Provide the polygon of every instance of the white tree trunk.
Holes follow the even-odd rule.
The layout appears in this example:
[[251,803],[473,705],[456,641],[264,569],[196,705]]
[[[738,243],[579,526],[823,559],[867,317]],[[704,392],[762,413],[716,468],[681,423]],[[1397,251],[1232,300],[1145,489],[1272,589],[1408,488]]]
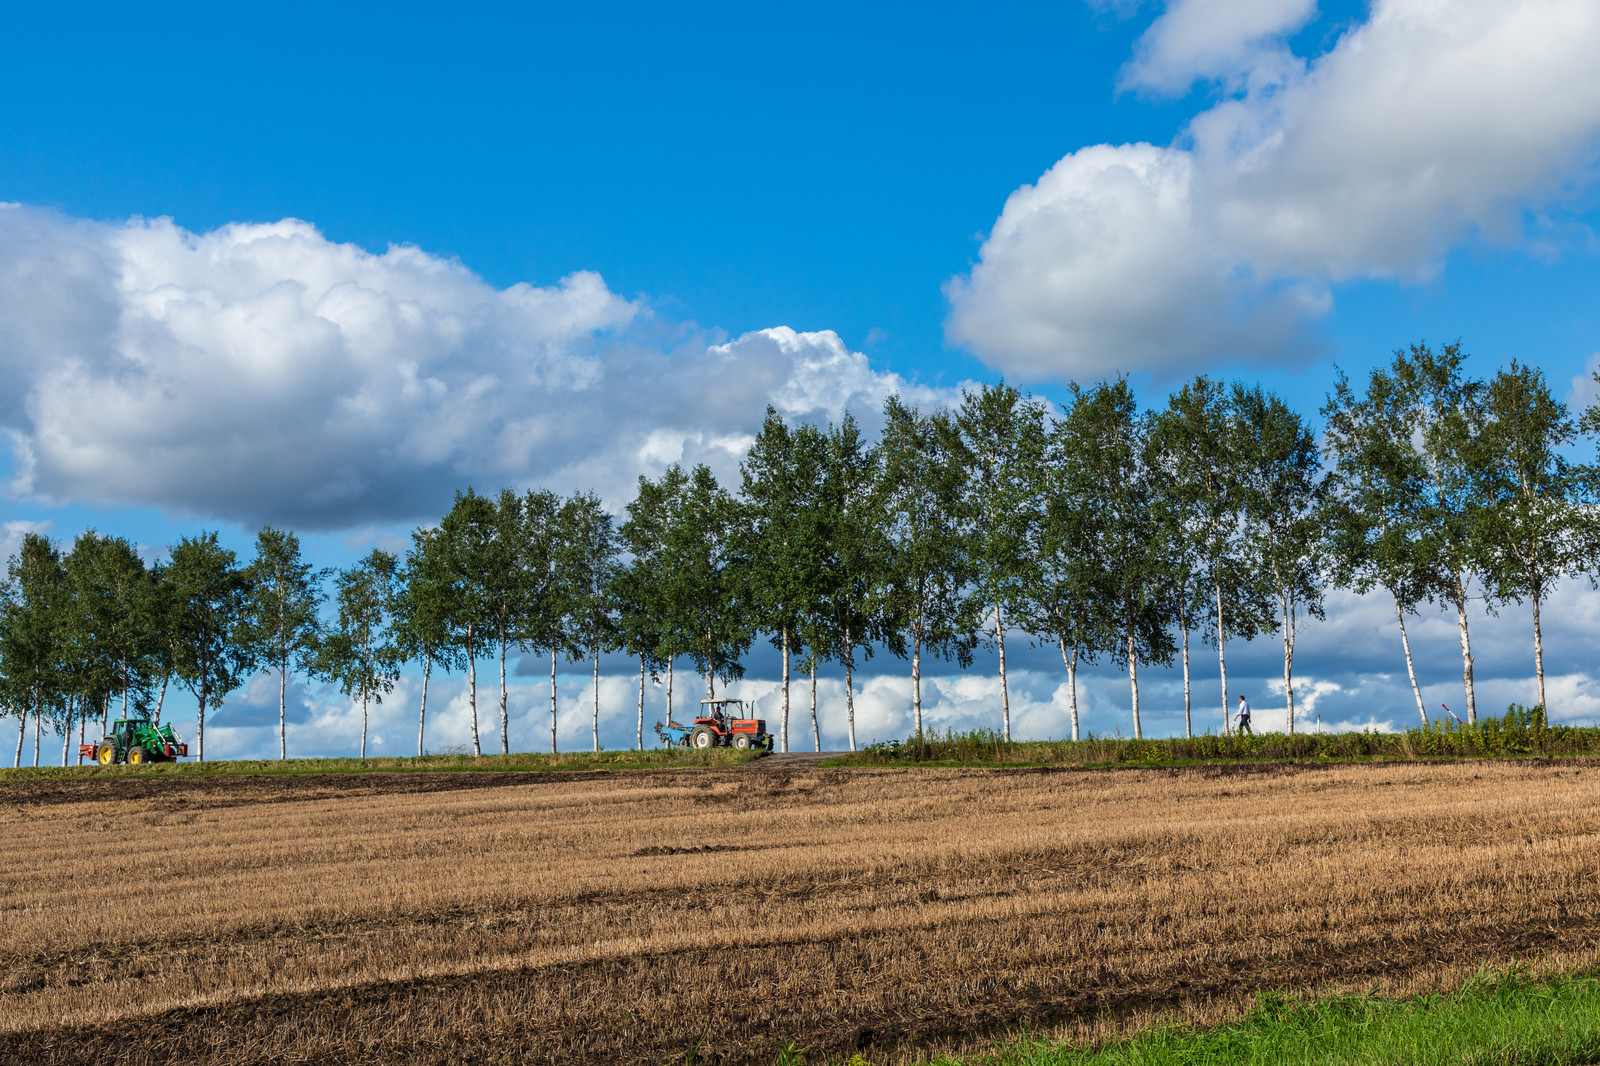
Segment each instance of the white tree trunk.
[[1397,594],[1391,589],[1401,636],[1405,660],[1412,689],[1423,727],[1427,729],[1429,722],[1414,669],[1414,663],[1400,602]]
[[500,694],[499,698],[500,728],[503,755],[509,754],[508,723],[508,692],[506,670],[506,642],[503,636],[500,643],[499,666]]
[[68,766],[68,756],[71,740],[71,726],[73,718],[74,697],[69,697],[62,729],[63,745],[60,765],[64,768]]
[[673,694],[674,664],[670,657],[668,662],[666,692],[667,718],[669,723],[673,721]]
[[1295,708],[1292,684],[1292,666],[1295,638],[1294,634],[1293,609],[1290,597],[1280,592],[1280,604],[1283,627],[1283,676],[1286,699],[1287,729],[1291,736],[1295,731]]
[[553,646],[550,653],[550,683],[551,717],[550,727],[551,741],[551,753],[555,754],[557,750],[557,720],[558,708],[557,685],[557,653]]
[[1003,618],[1000,604],[997,599],[995,606],[995,626],[997,641],[999,675],[1001,687],[1003,722],[1003,739],[1008,742],[1011,740],[1011,722],[1006,667]]
[[1142,727],[1139,702],[1139,694],[1137,678],[1137,659],[1135,642],[1131,629],[1127,636],[1127,649],[1130,685],[1131,691],[1131,707],[1135,739],[1142,739]]
[[810,673],[811,719],[814,741],[814,749],[820,753],[820,735],[818,719],[817,704],[816,660],[814,655],[811,660]]
[[1222,719],[1225,734],[1231,731],[1230,726],[1227,679],[1225,657],[1225,637],[1224,610],[1221,585],[1218,580],[1215,584],[1217,623],[1217,631],[1222,707]]
[[424,741],[426,708],[428,688],[431,671],[431,653],[425,653],[424,668],[419,715],[418,742],[417,753],[419,758],[424,754]]
[[781,723],[781,749],[784,753],[789,751],[790,685],[791,671],[789,631],[786,622],[781,628],[782,656],[782,689],[783,693]]
[[598,734],[599,704],[600,654],[600,645],[597,639],[593,647],[593,750],[598,753],[600,749]]
[[920,620],[913,625],[912,690],[915,732],[920,741],[923,735],[923,712],[921,694],[920,662],[922,641],[922,626]]
[[1458,614],[1458,628],[1463,666],[1463,678],[1469,725],[1475,725],[1477,721],[1473,665],[1466,609],[1466,589],[1464,583],[1458,578],[1456,582],[1455,598]]
[[360,750],[360,758],[364,760],[366,756],[368,725],[368,692],[364,685],[362,691],[362,728]]
[[161,720],[162,710],[164,703],[164,698],[168,683],[170,679],[170,674],[163,676],[162,684],[158,698],[158,704],[156,710],[155,719],[158,724]]
[[1187,618],[1179,622],[1182,628],[1182,656],[1185,734],[1186,738],[1192,738],[1190,657]]
[[1538,701],[1540,707],[1544,710],[1547,722],[1549,717],[1549,709],[1546,699],[1545,679],[1542,650],[1541,605],[1540,597],[1536,594],[1531,597]]
[[1079,741],[1079,716],[1076,692],[1076,667],[1078,648],[1075,643],[1069,658],[1064,636],[1058,633],[1058,644],[1069,679],[1069,710],[1071,729],[1071,740]]
[[286,664],[280,662],[280,761],[286,760]]
[[20,768],[20,760],[23,752],[26,732],[26,709],[24,708],[19,714],[19,729],[17,745],[14,760],[14,768]]
[[646,660],[645,655],[641,653],[638,694],[637,743],[637,750],[643,752],[643,732],[646,674]]
[[204,762],[204,720],[208,693],[203,689],[198,701],[197,722],[197,762]]
[[474,757],[482,757],[478,714],[476,699],[476,660],[470,630],[468,636],[469,680],[469,706],[473,747]]
[[854,716],[853,693],[853,643],[850,628],[847,624],[844,628],[845,646],[845,654],[844,659],[846,687],[845,693],[850,751],[857,751],[857,746]]

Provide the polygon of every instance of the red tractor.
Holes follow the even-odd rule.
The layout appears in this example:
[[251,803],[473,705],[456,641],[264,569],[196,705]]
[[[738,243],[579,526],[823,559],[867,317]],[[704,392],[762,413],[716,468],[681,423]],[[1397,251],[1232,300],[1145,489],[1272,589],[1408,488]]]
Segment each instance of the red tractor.
[[669,720],[664,727],[659,721],[655,727],[658,735],[666,745],[707,749],[718,746],[731,746],[739,750],[759,749],[772,750],[775,739],[768,733],[764,719],[745,717],[747,706],[741,699],[717,698],[701,700],[700,715],[690,727]]

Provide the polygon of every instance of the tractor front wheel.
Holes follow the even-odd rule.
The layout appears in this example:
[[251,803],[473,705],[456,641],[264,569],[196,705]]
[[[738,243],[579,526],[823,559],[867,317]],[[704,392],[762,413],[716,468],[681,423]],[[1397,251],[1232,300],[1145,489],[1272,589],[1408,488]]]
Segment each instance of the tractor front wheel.
[[733,745],[737,750],[744,751],[749,749],[751,745],[751,741],[749,735],[744,733],[739,733],[734,736],[733,741]]
[[111,766],[117,762],[117,750],[115,744],[108,739],[101,742],[96,751],[96,761],[103,766]]
[[127,762],[131,765],[139,765],[148,761],[148,755],[142,746],[136,744],[130,748],[127,757]]
[[717,741],[716,735],[709,727],[700,726],[695,728],[690,737],[690,742],[693,747],[699,749],[708,749],[716,745]]

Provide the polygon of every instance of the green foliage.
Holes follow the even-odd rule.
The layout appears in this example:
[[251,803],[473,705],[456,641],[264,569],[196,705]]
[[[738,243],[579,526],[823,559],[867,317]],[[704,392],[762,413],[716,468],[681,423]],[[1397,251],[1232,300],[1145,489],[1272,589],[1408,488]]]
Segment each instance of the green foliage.
[[400,659],[391,628],[398,575],[398,560],[390,553],[375,549],[362,561],[338,574],[335,598],[338,614],[336,625],[321,643],[316,671],[338,683],[344,695],[361,701],[362,713],[361,754],[365,758],[369,702],[381,703],[382,696],[391,690],[398,676]]
[[1051,1041],[1022,1039],[993,1054],[943,1061],[950,1066],[1105,1066],[1216,1063],[1291,1066],[1322,1064],[1510,1064],[1553,1066],[1595,1062],[1600,1056],[1600,980],[1588,975],[1537,982],[1515,973],[1502,976],[1482,975],[1457,992],[1399,1000],[1359,995],[1315,997],[1291,993],[1262,992],[1249,1012],[1239,1020],[1210,1029],[1168,1024],[1091,1050]]
[[280,703],[279,727],[280,758],[286,758],[286,689],[288,674],[294,669],[309,672],[314,668],[319,648],[320,623],[317,612],[325,597],[320,587],[324,574],[303,561],[297,535],[268,526],[258,532],[256,556],[244,573],[250,592],[237,637],[256,661],[278,671]]
[[1475,727],[1446,722],[1399,732],[1214,734],[1156,739],[1089,738],[1083,741],[1007,741],[993,729],[929,734],[873,744],[837,765],[1038,765],[1061,766],[1166,765],[1196,762],[1370,761],[1444,758],[1586,756],[1600,755],[1600,727],[1549,726],[1542,708],[1512,705],[1502,718],[1486,718]]
[[975,615],[976,605],[963,594],[971,581],[971,563],[963,538],[959,515],[963,479],[955,458],[959,430],[947,412],[924,415],[891,396],[884,407],[885,427],[880,445],[880,481],[876,491],[881,507],[883,528],[882,595],[884,602],[884,622],[890,648],[903,656],[908,649],[913,660],[913,706],[917,728],[921,729],[921,657],[924,652],[970,667],[980,624]]
[[744,676],[740,658],[753,642],[754,631],[748,567],[749,539],[742,509],[718,483],[710,469],[702,464],[689,473],[674,520],[666,531],[662,561],[662,600],[667,624],[669,653],[687,655],[712,689],[716,680],[729,681]]
[[204,722],[207,709],[219,706],[226,694],[242,684],[256,664],[250,647],[237,638],[246,611],[249,587],[246,575],[236,565],[235,553],[219,545],[216,532],[204,532],[199,537],[185,538],[171,551],[170,562],[164,573],[168,597],[163,621],[171,644],[175,672],[196,697],[198,705],[196,756],[204,759]]
[[1005,667],[1006,615],[1025,611],[1029,593],[1039,583],[1039,562],[1029,546],[1034,543],[1043,505],[1040,466],[1045,450],[1044,405],[1003,382],[964,392],[954,418],[957,432],[951,453],[965,475],[960,512],[976,602],[969,616],[977,624],[987,615],[993,626],[985,626],[981,641],[997,648],[999,659],[1003,734],[1009,738],[1011,729],[1008,683]]

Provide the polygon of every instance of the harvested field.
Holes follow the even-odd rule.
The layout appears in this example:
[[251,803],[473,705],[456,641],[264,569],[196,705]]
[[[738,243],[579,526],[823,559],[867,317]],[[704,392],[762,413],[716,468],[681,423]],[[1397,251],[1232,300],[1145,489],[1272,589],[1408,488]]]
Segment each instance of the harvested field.
[[308,777],[109,777],[12,782],[0,787],[0,824],[11,851],[0,880],[0,1063],[495,1062],[770,1062],[783,1041],[808,1047],[812,1063],[863,1052],[876,1064],[984,1044],[1019,1028],[1089,1037],[1165,1015],[1213,1021],[1239,1009],[1257,988],[1413,993],[1453,987],[1482,966],[1564,971],[1600,964],[1600,761],[1087,770],[845,770],[785,767],[592,775],[414,774]]

